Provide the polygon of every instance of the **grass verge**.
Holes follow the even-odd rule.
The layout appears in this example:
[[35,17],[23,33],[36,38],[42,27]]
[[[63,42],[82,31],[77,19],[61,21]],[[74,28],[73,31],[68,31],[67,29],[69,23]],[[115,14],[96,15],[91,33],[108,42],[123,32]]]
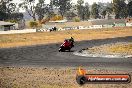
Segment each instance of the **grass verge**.
[[53,43],[64,42],[62,41],[66,38],[70,38],[71,36],[75,38],[76,41],[86,40],[99,39],[112,38],[119,37],[132,36],[132,28],[114,28],[110,29],[104,29],[88,30],[69,30],[65,31],[51,32],[42,32],[36,33],[20,34],[14,34],[0,35],[0,48],[12,47],[25,46],[40,44],[44,44]]
[[115,53],[126,54],[132,55],[132,44],[118,44],[113,46],[112,46],[106,49],[111,53]]
[[[41,67],[37,68],[33,67],[0,67],[0,88],[80,88],[80,87],[76,82],[76,76],[77,68],[47,68]],[[87,84],[81,87],[82,88],[130,88],[132,85],[132,83],[128,83],[130,84]],[[131,72],[124,71],[126,72],[120,71],[114,71],[99,69],[90,69],[92,70],[87,70],[87,73],[92,74],[125,74],[130,73],[131,76],[132,74]]]
[[99,46],[95,46],[87,49],[87,53],[88,52],[95,54],[104,54],[108,55],[106,54],[111,55],[132,55],[132,43],[130,42],[118,42],[120,43],[106,44]]

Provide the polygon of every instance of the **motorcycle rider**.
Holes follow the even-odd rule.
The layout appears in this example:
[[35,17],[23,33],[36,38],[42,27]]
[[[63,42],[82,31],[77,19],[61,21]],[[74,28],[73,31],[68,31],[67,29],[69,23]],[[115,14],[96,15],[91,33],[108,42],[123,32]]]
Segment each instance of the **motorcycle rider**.
[[62,51],[69,50],[69,52],[71,48],[74,47],[73,42],[74,44],[74,40],[71,36],[71,39],[65,39],[62,45],[60,46],[59,51],[59,52]]
[[74,47],[74,38],[72,37],[68,40],[71,42],[71,46]]
[[67,40],[65,40],[63,44],[61,46],[67,47],[71,47],[71,42],[70,42]]

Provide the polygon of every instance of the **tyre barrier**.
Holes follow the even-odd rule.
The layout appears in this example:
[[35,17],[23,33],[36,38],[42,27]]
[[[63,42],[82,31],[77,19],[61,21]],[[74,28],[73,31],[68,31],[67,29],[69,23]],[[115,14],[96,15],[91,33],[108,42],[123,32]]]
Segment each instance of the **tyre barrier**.
[[82,75],[76,77],[76,82],[80,85],[82,85],[86,83],[87,81],[86,77]]
[[49,32],[49,30],[47,29],[36,29],[36,32]]

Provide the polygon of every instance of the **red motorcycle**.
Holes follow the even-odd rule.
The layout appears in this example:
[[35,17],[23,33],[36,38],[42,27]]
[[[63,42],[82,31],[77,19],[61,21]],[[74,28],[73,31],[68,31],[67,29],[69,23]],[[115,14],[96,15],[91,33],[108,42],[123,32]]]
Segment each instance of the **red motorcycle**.
[[72,40],[71,42],[68,38],[67,40],[65,40],[63,44],[60,46],[59,51],[59,52],[63,52],[67,50],[70,52],[71,48],[74,46]]

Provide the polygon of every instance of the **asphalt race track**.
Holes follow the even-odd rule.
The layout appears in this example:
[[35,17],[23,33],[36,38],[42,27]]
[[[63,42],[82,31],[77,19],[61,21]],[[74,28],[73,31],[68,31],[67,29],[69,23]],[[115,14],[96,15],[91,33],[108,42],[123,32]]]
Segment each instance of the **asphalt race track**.
[[82,48],[92,47],[96,45],[109,44],[109,43],[124,42],[132,42],[132,36],[127,36],[129,37],[119,38],[113,38],[96,40],[86,41],[76,42],[74,47],[71,52],[58,52],[58,47],[59,49],[60,44],[39,45],[34,46],[11,48],[1,48],[0,51],[0,66],[36,66],[49,67],[47,66],[54,67],[77,67],[81,65],[86,67],[93,68],[104,68],[108,69],[125,70],[132,70],[132,58],[101,58],[85,57],[77,56],[73,55],[73,52],[79,50],[84,49]]

